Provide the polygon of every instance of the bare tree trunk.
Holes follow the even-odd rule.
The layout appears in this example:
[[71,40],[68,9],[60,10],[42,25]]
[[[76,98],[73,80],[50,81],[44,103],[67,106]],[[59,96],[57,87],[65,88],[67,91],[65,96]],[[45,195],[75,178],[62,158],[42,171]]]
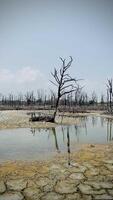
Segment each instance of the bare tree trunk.
[[112,79],[110,79],[112,80],[108,79],[107,89],[108,99],[109,103],[108,101],[109,108],[108,109],[111,114],[112,112],[112,104],[113,90],[113,86]]
[[53,116],[53,122],[55,122],[55,118],[57,113],[59,102],[60,98],[57,98],[56,105],[55,106],[55,110]]

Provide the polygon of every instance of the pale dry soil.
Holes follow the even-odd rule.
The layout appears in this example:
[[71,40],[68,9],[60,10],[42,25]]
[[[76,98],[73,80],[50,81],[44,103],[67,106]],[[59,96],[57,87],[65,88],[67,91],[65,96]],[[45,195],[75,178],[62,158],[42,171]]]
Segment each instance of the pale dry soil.
[[[19,161],[9,162],[5,162],[0,164],[0,200],[93,200],[91,199],[100,200],[98,199],[105,200],[113,199],[113,143],[103,145],[84,145],[81,150],[75,153],[71,154],[71,163],[69,166],[67,160],[68,160],[67,155],[58,156],[53,159],[46,161],[23,162]],[[8,124],[6,128],[9,128],[9,124],[12,126],[10,128],[18,127],[17,125],[16,116],[15,112],[12,112],[11,117]],[[21,110],[21,112],[19,112],[20,122],[23,115]],[[10,116],[9,112],[7,111],[7,114],[3,116]],[[0,127],[5,128],[5,123],[4,125]],[[28,115],[26,121],[27,124]],[[5,117],[3,118],[8,121]],[[14,126],[12,125],[14,121]],[[15,122],[14,119],[15,116]],[[25,122],[22,123],[25,124]]]
[[[56,123],[40,122],[31,122],[29,121],[30,115],[27,114],[35,111],[28,110],[28,111],[20,110],[14,111],[16,110],[10,111],[10,110],[8,111],[0,111],[0,129],[4,129],[21,128],[45,128],[54,127],[62,123],[63,124],[69,124],[67,125],[75,124],[79,123],[79,120],[75,117],[78,116],[87,116],[89,115],[100,116],[101,112],[93,112],[95,111],[88,113],[61,113],[56,117]],[[45,114],[53,114],[53,111],[46,111],[42,110],[44,111],[38,111]],[[65,116],[62,121],[62,117],[60,116],[59,116],[60,115],[61,115]],[[102,115],[103,117],[105,116],[103,115]],[[108,117],[110,117],[109,115]],[[70,116],[72,117],[69,117]]]

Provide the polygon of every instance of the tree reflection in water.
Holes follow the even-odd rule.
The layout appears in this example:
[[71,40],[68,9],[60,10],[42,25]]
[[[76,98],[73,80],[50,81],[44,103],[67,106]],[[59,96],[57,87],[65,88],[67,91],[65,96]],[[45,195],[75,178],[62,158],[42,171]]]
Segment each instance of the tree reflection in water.
[[33,136],[35,136],[36,130],[35,128],[31,128],[30,130]]
[[[102,132],[102,136],[97,137],[97,143],[99,142],[98,139],[99,138],[101,144],[101,139],[103,136],[104,138],[103,142],[108,142],[113,140],[113,136],[112,129],[113,119],[101,117],[89,116],[88,117],[84,116],[80,117],[79,115],[78,119],[78,123],[75,124],[77,125],[69,125],[71,126],[64,125],[58,126],[60,127],[44,129],[40,128],[37,129],[33,128],[32,127],[30,131],[34,137],[37,132],[37,134],[40,133],[44,137],[46,133],[46,136],[47,142],[49,146],[49,144],[48,140],[50,140],[50,141],[54,150],[53,145],[54,145],[57,152],[57,153],[61,153],[59,152],[66,150],[68,158],[68,165],[70,165],[70,155],[74,148],[75,150],[76,144],[79,144],[84,142],[84,139],[86,143],[87,142],[87,138],[90,139],[87,137],[92,137],[91,140],[92,143],[93,141],[93,136],[90,136],[90,131],[93,131],[93,135],[94,134],[98,136],[98,130],[100,130],[100,135]],[[51,139],[51,135],[54,139],[54,143]],[[92,129],[92,128],[96,128],[96,129]]]
[[98,118],[99,117],[94,116],[92,116],[92,124],[94,128],[97,124]]
[[100,118],[101,127],[104,127],[105,122],[105,118],[103,117]]
[[56,132],[56,130],[53,126],[52,131],[52,132],[54,136],[55,142],[55,146],[58,153],[60,153],[58,142]]
[[63,142],[65,142],[65,136],[64,127],[62,125],[61,128],[63,136]]
[[112,141],[113,140],[112,133],[112,129],[113,119],[107,118],[107,141]]
[[71,154],[70,147],[70,140],[69,129],[69,125],[67,128],[67,147],[68,159],[68,165],[70,165],[70,152]]
[[75,135],[77,139],[77,143],[79,143],[79,129],[78,125],[76,125],[74,126],[75,130]]

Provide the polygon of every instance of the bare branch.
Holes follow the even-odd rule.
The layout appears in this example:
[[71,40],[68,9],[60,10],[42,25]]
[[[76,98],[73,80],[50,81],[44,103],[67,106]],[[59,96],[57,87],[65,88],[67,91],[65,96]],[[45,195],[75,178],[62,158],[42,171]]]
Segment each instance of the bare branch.
[[71,56],[70,55],[70,59],[71,59],[65,67],[65,71],[70,67],[73,60]]
[[52,81],[50,80],[51,83],[58,87],[58,85]]
[[61,97],[66,94],[72,93],[72,92],[76,91],[76,89],[72,89],[72,90],[67,91],[63,93],[61,93]]
[[72,57],[70,55],[70,60],[66,65],[65,63],[65,59],[64,59],[60,57],[61,62],[62,60],[62,65],[59,71],[54,68],[54,73],[51,73],[56,83],[55,84],[52,80],[51,82],[56,86],[57,86],[57,93],[56,106],[54,114],[54,121],[55,119],[55,118],[57,110],[59,103],[60,98],[64,95],[71,93],[75,91],[79,91],[80,89],[78,84],[77,83],[79,79],[78,80],[74,78],[73,78],[67,73],[66,73],[69,68],[71,65],[73,61]]
[[55,67],[54,69],[54,75],[56,78],[59,83],[58,73]]
[[55,79],[58,84],[59,84],[59,80],[57,71],[54,67],[54,75],[51,71],[51,74]]
[[61,91],[67,89],[65,88],[72,87],[73,88],[74,87],[73,84],[69,84],[71,85],[68,85],[62,88],[61,86]]
[[63,82],[63,84],[65,84],[69,82],[75,82],[76,84],[77,80],[73,78],[70,79],[68,79]]
[[65,66],[65,59],[64,59],[60,57],[61,61],[63,62],[63,66]]
[[63,66],[60,70],[60,76],[62,76],[63,72]]

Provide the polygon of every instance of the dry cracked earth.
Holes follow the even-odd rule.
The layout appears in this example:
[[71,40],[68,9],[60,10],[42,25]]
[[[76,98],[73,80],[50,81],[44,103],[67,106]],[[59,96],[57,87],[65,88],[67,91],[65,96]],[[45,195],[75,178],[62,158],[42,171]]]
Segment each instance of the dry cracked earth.
[[60,156],[50,160],[42,162],[35,161],[33,162],[9,162],[0,164],[0,200],[93,200],[91,199],[100,200],[108,200],[113,199],[113,143],[108,145],[88,145],[81,149],[79,152],[71,154],[71,165],[68,165],[67,159],[67,155]]

